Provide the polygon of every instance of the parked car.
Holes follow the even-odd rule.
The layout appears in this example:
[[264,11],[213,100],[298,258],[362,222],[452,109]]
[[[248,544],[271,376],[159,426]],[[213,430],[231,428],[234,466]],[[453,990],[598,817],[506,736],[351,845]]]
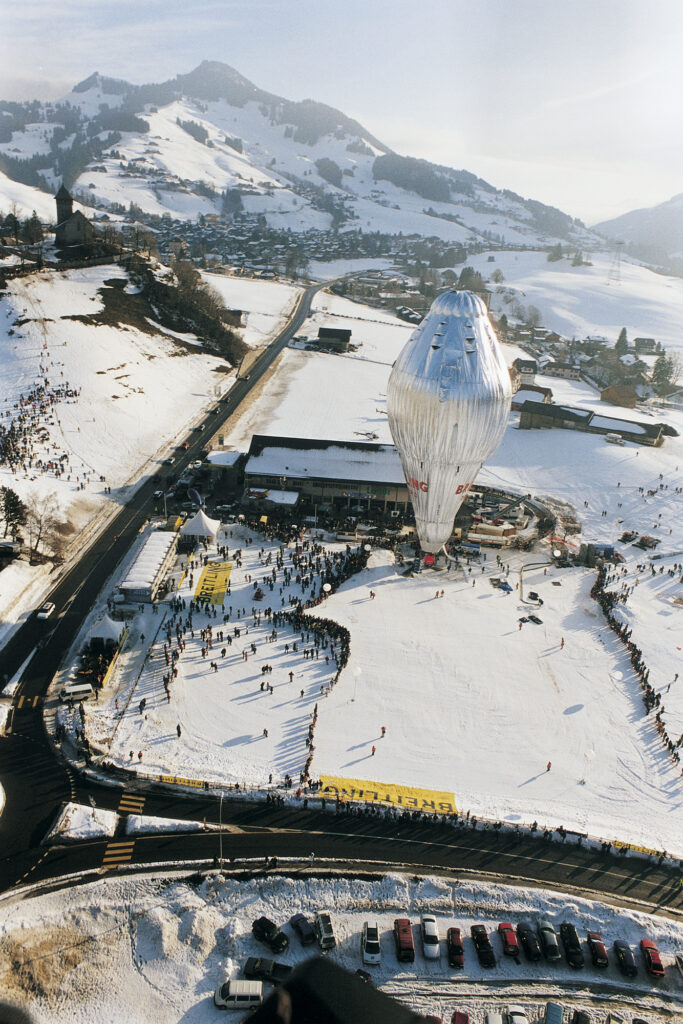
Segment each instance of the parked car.
[[571,1024],[590,1024],[590,1018],[587,1012],[579,1009],[575,1009],[572,1016],[571,1020]]
[[317,912],[314,921],[314,926],[318,940],[319,947],[323,951],[330,950],[336,946],[336,940],[334,934],[331,918],[329,914],[324,912]]
[[603,969],[607,968],[609,964],[607,951],[601,935],[594,931],[587,931],[587,937],[589,950],[593,966]]
[[494,952],[486,927],[483,925],[473,925],[470,930],[470,934],[475,947],[476,952],[480,965],[487,968],[494,967],[496,963]]
[[290,918],[290,924],[303,946],[309,945],[315,943],[316,939],[316,933],[314,928],[310,921],[302,913],[297,913]]
[[516,932],[527,960],[534,962],[542,960],[542,952],[538,937],[530,922],[526,921],[522,921],[517,925]]
[[606,1020],[606,1024],[625,1024],[625,1018],[620,1014],[613,1011],[608,1013]]
[[631,978],[635,977],[638,973],[635,958],[633,952],[628,944],[622,940],[615,940],[613,944],[613,949],[616,956],[619,969],[624,976]]
[[545,917],[540,917],[538,923],[537,930],[542,950],[546,959],[551,962],[556,962],[561,960],[561,953],[558,940],[557,935],[550,921]]
[[652,977],[659,978],[664,977],[665,973],[661,960],[659,952],[654,942],[647,939],[642,939],[640,943],[640,948],[644,958],[646,970]]
[[48,601],[37,611],[36,616],[39,619],[43,620],[49,618],[54,612],[55,608],[55,604]]
[[411,923],[408,918],[399,918],[394,920],[393,929],[397,960],[400,962],[414,962],[415,954]]
[[289,941],[287,937],[276,924],[266,917],[261,917],[252,922],[252,932],[255,938],[267,945],[273,953],[281,953],[288,947]]
[[503,922],[498,925],[497,930],[501,940],[504,955],[509,956],[518,956],[520,951],[517,937],[511,924],[507,922]]
[[421,917],[421,932],[424,958],[429,959],[438,959],[440,955],[440,942],[437,922],[435,916],[428,914],[423,914]]
[[452,1013],[451,1020],[451,1024],[470,1024],[470,1017],[466,1012],[457,1010]]
[[446,939],[446,944],[448,964],[452,967],[459,969],[464,968],[464,948],[462,940],[461,930],[456,927],[452,927],[447,930]]
[[217,1008],[247,1011],[260,1005],[263,1000],[263,985],[262,981],[228,980],[218,985],[214,993],[214,1002]]
[[528,1018],[523,1008],[518,1005],[510,1005],[507,1010],[507,1024],[529,1024]]
[[363,963],[370,965],[379,965],[381,962],[381,952],[379,930],[376,923],[372,925],[368,921],[364,922],[361,938],[361,950]]
[[287,979],[292,971],[292,967],[283,963],[279,963],[271,959],[258,957],[251,957],[247,959],[244,969],[244,974],[247,979],[254,980],[258,980],[275,984],[279,984]]
[[164,492],[160,489],[154,490],[153,497],[156,501],[162,497],[163,497]]
[[361,968],[357,968],[355,973],[361,981],[367,984],[371,984],[371,976],[368,972]]
[[169,465],[173,465],[175,462],[175,456],[172,455],[167,457],[164,461],[165,464]]
[[567,962],[569,966],[575,969],[580,969],[584,967],[585,960],[578,933],[574,925],[569,922],[563,922],[560,927],[560,934]]
[[548,1001],[545,1008],[543,1020],[545,1024],[563,1024],[564,1016],[564,1009],[562,1005],[553,1001]]

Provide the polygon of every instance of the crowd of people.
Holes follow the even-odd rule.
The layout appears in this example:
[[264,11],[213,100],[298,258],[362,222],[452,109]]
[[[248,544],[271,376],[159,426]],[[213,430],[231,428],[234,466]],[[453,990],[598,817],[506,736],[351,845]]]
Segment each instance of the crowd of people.
[[25,394],[21,393],[12,407],[0,412],[0,465],[8,465],[14,475],[20,471],[26,473],[33,472],[50,473],[58,479],[64,476],[71,478],[70,456],[66,451],[59,452],[52,439],[47,427],[56,416],[56,406],[61,402],[76,401],[81,389],[74,389],[68,383],[52,384],[46,375],[41,383],[37,383]]
[[[624,583],[619,591],[608,590],[607,586],[618,579],[618,570],[610,573],[604,564],[599,566],[596,579],[591,590],[591,596],[598,601],[610,627],[629,652],[631,664],[640,684],[646,715],[656,708],[655,720],[657,731],[672,760],[676,765],[680,764],[679,748],[683,745],[683,733],[675,742],[668,734],[663,719],[664,709],[661,699],[661,692],[657,692],[650,682],[650,671],[644,660],[642,650],[632,639],[632,630],[615,613],[615,608],[620,604],[625,604],[634,586],[628,586]],[[678,679],[677,672],[672,682]],[[648,567],[642,566],[643,571]]]
[[[153,665],[160,665],[166,701],[171,702],[174,681],[178,678],[181,659],[199,657],[215,673],[221,663],[247,662],[259,653],[259,648],[279,641],[281,656],[275,666],[277,672],[286,670],[286,681],[293,685],[299,661],[316,661],[330,675],[320,687],[318,698],[327,695],[338,681],[350,654],[350,634],[346,628],[333,620],[313,614],[313,610],[344,581],[367,565],[368,552],[348,546],[332,552],[319,543],[296,535],[292,546],[291,531],[284,531],[277,548],[262,546],[252,553],[258,561],[258,571],[243,565],[244,549],[257,544],[261,538],[253,525],[248,528],[234,528],[243,546],[230,549],[233,530],[229,529],[217,545],[216,551],[220,558],[232,560],[233,570],[244,569],[244,586],[233,597],[234,577],[228,583],[221,603],[217,604],[195,597],[188,599],[177,594],[169,601],[170,613],[162,627],[160,646],[153,654]],[[318,715],[317,701],[308,722],[306,739],[307,757],[299,775],[299,785],[310,785],[315,746],[314,738]],[[210,563],[206,548],[189,555],[184,565],[191,587],[195,571]],[[276,656],[264,653],[266,659],[260,667],[262,693],[272,694],[275,690],[270,680]],[[262,736],[269,736],[266,726]],[[302,688],[299,697],[306,697]]]

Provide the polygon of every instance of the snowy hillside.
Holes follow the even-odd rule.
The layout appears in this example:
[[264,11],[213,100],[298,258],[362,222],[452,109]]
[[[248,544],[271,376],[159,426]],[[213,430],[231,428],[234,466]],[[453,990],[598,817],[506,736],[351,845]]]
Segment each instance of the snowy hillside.
[[[23,409],[28,450],[11,464],[9,457],[0,464],[0,484],[14,489],[23,500],[54,493],[59,513],[68,524],[68,540],[100,511],[115,508],[141,474],[157,467],[173,440],[185,433],[193,419],[214,399],[216,387],[228,388],[229,363],[205,352],[197,338],[167,332],[135,306],[135,291],[124,271],[114,265],[58,273],[46,273],[12,281],[0,296],[0,426],[7,431]],[[0,632],[22,612],[21,604],[9,609],[7,604],[41,569],[20,564],[0,573]]]
[[[263,215],[271,227],[301,231],[328,228],[334,223],[368,232],[415,234],[461,243],[493,239],[511,244],[540,245],[561,237],[586,245],[597,240],[580,223],[553,208],[495,188],[473,174],[393,154],[359,124],[337,110],[312,101],[292,102],[260,90],[227,65],[205,62],[192,73],[156,86],[135,86],[94,75],[74,88],[61,104],[27,105],[25,115],[15,107],[0,110],[0,168],[8,176],[55,191],[63,177],[83,202],[123,213],[133,203],[137,213],[194,221],[199,215],[222,212],[225,196],[231,210]],[[0,183],[0,208],[9,205],[12,186]]]
[[[468,256],[467,261],[488,280],[492,295],[491,308],[514,319],[517,306],[526,311],[531,304],[539,309],[543,326],[567,338],[581,339],[591,335],[604,335],[614,345],[622,327],[627,327],[628,337],[653,337],[667,348],[683,350],[683,279],[656,273],[634,262],[622,259],[617,282],[614,278],[614,259],[607,254],[591,253],[590,265],[573,266],[571,256],[549,263],[545,252],[503,252],[497,251]],[[497,269],[504,279],[497,284],[491,278]]]

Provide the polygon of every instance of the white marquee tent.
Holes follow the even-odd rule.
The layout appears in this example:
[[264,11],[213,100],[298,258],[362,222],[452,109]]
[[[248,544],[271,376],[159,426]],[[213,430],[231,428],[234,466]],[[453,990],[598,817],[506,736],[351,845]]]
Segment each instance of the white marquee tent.
[[180,532],[184,536],[192,536],[209,538],[214,542],[221,527],[221,521],[209,518],[201,508],[195,515],[185,523]]

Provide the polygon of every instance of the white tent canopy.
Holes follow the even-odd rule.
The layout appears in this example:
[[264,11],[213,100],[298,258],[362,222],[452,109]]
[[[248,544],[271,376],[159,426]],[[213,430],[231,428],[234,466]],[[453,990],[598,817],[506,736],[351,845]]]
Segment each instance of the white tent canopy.
[[109,616],[106,615],[96,623],[90,630],[88,635],[89,639],[110,640],[115,642],[119,641],[123,628],[121,624],[113,621]]
[[221,526],[220,520],[216,520],[209,518],[201,508],[195,515],[185,523],[180,532],[184,536],[189,536],[206,537],[215,540],[217,534]]

